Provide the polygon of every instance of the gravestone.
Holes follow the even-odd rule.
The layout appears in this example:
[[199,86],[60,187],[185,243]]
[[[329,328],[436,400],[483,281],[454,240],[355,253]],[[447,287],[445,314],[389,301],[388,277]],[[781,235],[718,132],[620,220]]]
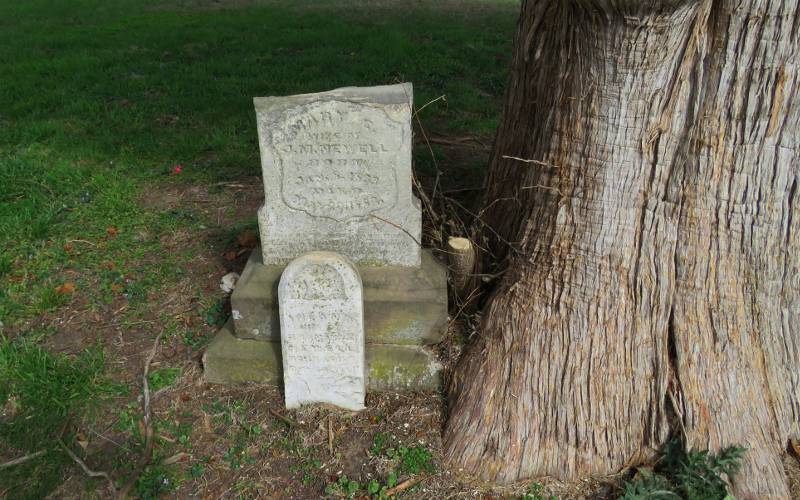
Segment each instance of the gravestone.
[[[290,339],[288,358],[281,345],[292,317],[284,317],[286,307],[280,298],[281,278],[290,262],[309,251],[338,252],[357,265],[362,301],[362,367],[347,363],[324,365],[331,370],[366,370],[366,385],[372,390],[430,390],[439,387],[441,366],[430,346],[441,342],[448,318],[446,269],[429,250],[420,248],[421,222],[419,201],[413,196],[411,167],[413,90],[410,83],[362,88],[348,87],[320,93],[254,99],[262,164],[265,200],[257,214],[261,246],[253,251],[231,297],[231,320],[220,331],[203,355],[205,380],[218,383],[258,382],[277,383],[285,379],[319,383],[318,363],[303,364],[309,351],[300,349],[293,358]],[[296,375],[301,368],[311,370],[298,380]],[[294,382],[287,382],[288,394],[296,389]],[[313,322],[299,324],[317,328]],[[293,402],[305,397],[291,396]]]
[[285,398],[287,409],[313,403],[328,403],[350,410],[364,409],[366,379],[362,284],[357,269],[349,260],[333,252],[318,251],[305,254],[289,263],[281,278],[278,291]]
[[419,202],[412,194],[411,148],[412,144],[411,124],[413,93],[411,84],[406,84],[360,88],[350,87],[327,92],[280,97],[254,98],[255,104],[266,202],[258,212],[264,265],[283,264],[306,251],[325,250],[341,253],[358,264],[420,266],[421,219]]

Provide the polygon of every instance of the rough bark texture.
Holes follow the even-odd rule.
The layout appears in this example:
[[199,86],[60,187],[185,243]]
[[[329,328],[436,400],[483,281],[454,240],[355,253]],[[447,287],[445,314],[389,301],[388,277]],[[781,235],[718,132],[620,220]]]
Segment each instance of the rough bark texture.
[[451,416],[445,431],[446,450],[454,463],[487,479],[502,482],[544,475],[568,479],[611,473],[644,460],[671,434],[684,433],[692,447],[713,449],[735,444],[749,448],[736,490],[743,498],[789,497],[780,456],[789,438],[798,437],[800,418],[800,269],[797,188],[800,123],[797,104],[800,7],[797,0],[712,0],[694,1],[528,0],[522,7],[503,120],[496,139],[483,214],[493,259],[509,266],[484,311],[483,336],[459,366],[452,387]]

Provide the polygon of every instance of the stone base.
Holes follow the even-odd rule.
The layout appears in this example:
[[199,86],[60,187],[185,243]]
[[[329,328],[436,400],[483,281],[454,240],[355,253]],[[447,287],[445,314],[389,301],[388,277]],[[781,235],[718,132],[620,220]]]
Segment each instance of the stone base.
[[[368,344],[432,345],[441,341],[447,320],[447,291],[446,268],[434,258],[429,250],[422,250],[422,267],[376,266],[357,266],[363,284],[365,337]],[[231,297],[231,302],[235,336],[239,338],[280,342],[277,287],[285,265],[263,265],[261,249],[257,247],[253,251]]]
[[[207,382],[225,384],[255,382],[282,385],[282,363],[280,342],[266,341],[236,338],[233,333],[233,325],[230,320],[217,334],[203,355],[204,377]],[[420,346],[406,345],[366,344],[366,358],[368,374],[367,386],[368,390],[435,390],[439,388],[441,366],[430,351]]]

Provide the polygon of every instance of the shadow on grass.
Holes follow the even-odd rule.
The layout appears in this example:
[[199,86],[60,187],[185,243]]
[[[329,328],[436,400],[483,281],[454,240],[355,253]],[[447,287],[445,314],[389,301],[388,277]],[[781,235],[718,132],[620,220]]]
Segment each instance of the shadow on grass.
[[252,97],[321,91],[341,86],[414,82],[418,107],[443,94],[447,98],[424,110],[425,119],[436,132],[490,134],[497,123],[517,10],[513,2],[446,2],[437,7],[434,3],[380,2],[358,6],[353,2],[237,2],[134,2],[123,0],[104,2],[86,0],[66,7],[54,7],[51,2],[37,1],[8,4],[0,8],[0,17],[7,19],[0,30],[0,61],[4,69],[0,81],[0,148],[14,149],[44,143],[57,157],[123,165],[135,172],[181,162],[215,179],[258,173],[259,165]]

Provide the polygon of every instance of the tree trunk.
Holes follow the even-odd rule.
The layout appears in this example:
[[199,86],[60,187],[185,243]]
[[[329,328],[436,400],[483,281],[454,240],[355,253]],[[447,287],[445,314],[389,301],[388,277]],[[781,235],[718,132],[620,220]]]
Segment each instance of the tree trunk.
[[486,305],[481,338],[458,365],[451,390],[451,416],[445,431],[446,452],[456,466],[499,483],[546,475],[568,480],[611,473],[648,459],[670,434],[683,434],[691,447],[715,450],[730,444],[749,448],[735,490],[742,498],[789,497],[781,456],[790,438],[800,436],[800,326],[797,178],[800,171],[800,122],[796,101],[800,31],[798,0],[528,0],[522,7],[502,123],[496,137],[480,231],[493,253],[486,258],[507,268]]

